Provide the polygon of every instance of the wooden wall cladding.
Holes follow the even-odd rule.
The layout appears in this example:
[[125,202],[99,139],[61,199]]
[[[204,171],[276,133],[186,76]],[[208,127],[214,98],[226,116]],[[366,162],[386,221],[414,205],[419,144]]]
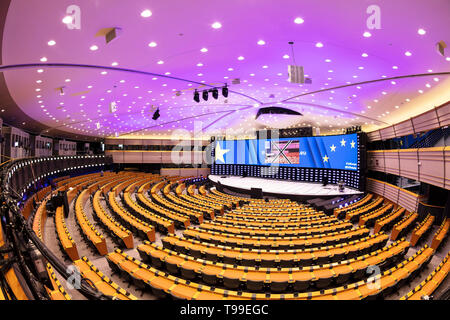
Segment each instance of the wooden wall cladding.
[[450,125],[450,102],[448,102],[448,103],[444,105],[437,109],[437,112],[440,124],[441,127]]
[[404,189],[399,188],[399,196],[397,204],[405,208],[408,212],[413,212],[417,211],[419,202],[419,197],[418,195],[408,191]]
[[419,169],[418,162],[417,149],[399,149],[399,175],[405,177],[416,180],[419,180]]
[[114,163],[131,163],[135,164],[150,163],[177,164],[205,164],[206,162],[203,151],[181,151],[177,152],[167,151],[135,151],[127,150],[123,151],[117,150],[106,150],[105,155],[112,155]]
[[420,181],[441,187],[445,187],[445,179],[444,175],[445,169],[444,154],[444,147],[436,147],[432,148],[424,148],[418,150],[418,155],[420,164],[419,171]]
[[382,140],[384,140],[393,138],[397,137],[396,136],[393,125],[389,127],[385,127],[387,128],[380,129],[380,135]]
[[369,170],[380,171],[384,172],[385,168],[384,155],[384,151],[368,151],[367,154],[367,165]]
[[368,133],[368,141],[374,141],[383,140],[392,138],[405,136],[410,134],[419,133],[430,130],[439,128],[445,126],[450,125],[450,102],[447,103],[432,109],[424,113],[410,119],[401,122],[392,126],[377,130]]
[[450,189],[450,147],[445,147],[444,149],[445,173],[444,185],[445,189]]
[[367,178],[367,191],[373,193],[377,194],[384,197],[389,200],[403,207],[408,211],[413,212],[417,211],[419,201],[419,197],[418,195],[406,190],[393,185],[375,179]]
[[396,175],[400,175],[399,158],[399,154],[398,150],[386,150],[384,153],[385,172],[388,173]]
[[381,151],[370,151],[367,153],[368,163],[368,169],[392,174],[412,179],[437,186],[443,188],[450,189],[450,147],[431,147],[433,148],[410,149],[387,150]]

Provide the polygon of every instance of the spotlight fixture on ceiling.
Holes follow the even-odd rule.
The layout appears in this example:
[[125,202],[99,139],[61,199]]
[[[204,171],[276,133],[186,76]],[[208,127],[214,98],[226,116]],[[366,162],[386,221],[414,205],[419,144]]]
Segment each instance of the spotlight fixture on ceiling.
[[218,99],[218,94],[219,96],[218,90],[219,89],[215,88],[211,90],[213,98],[216,99]]
[[199,94],[197,90],[195,90],[194,95],[194,102],[195,100],[198,104],[200,101],[200,99]]
[[206,90],[205,89],[202,93],[202,97],[204,101],[207,101],[208,99],[208,91]]
[[222,87],[222,93],[223,97],[227,98],[228,96],[228,88],[226,83],[224,87]]
[[157,120],[160,116],[159,109],[159,107],[154,113],[152,117],[153,120]]

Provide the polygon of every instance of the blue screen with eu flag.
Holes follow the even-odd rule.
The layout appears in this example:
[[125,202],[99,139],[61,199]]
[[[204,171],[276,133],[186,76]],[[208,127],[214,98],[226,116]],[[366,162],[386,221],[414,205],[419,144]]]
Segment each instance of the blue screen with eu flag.
[[215,164],[231,164],[296,167],[337,169],[358,171],[358,135],[356,134],[310,137],[268,139],[230,140],[218,140],[215,144]]

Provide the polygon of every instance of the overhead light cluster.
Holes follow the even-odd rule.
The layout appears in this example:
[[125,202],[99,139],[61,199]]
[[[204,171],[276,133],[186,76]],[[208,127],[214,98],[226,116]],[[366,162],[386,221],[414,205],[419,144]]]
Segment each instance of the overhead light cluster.
[[[218,88],[212,88],[214,89],[204,90],[202,92],[202,97],[204,101],[207,101],[209,97],[209,92],[211,92],[214,99],[218,99],[219,96],[219,92]],[[228,96],[228,88],[226,83],[225,86],[221,88],[222,94],[223,97],[227,98]],[[196,90],[195,90],[193,99],[198,103],[200,102],[200,93]]]

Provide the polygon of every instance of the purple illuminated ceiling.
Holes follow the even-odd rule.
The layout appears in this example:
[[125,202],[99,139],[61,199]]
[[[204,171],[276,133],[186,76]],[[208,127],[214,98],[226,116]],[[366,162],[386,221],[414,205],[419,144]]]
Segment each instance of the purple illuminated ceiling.
[[[130,69],[156,74],[147,75],[117,70],[108,70],[86,67],[35,67],[4,70],[7,87],[15,102],[27,115],[49,127],[77,134],[101,137],[134,134],[156,136],[168,136],[176,130],[184,129],[192,132],[196,122],[201,124],[207,134],[217,134],[232,129],[235,135],[259,128],[291,125],[320,127],[323,132],[332,133],[353,125],[361,125],[365,128],[384,127],[408,115],[409,104],[425,95],[449,91],[449,75],[435,75],[450,71],[450,47],[443,57],[437,53],[436,42],[443,41],[450,45],[450,0],[415,1],[399,0],[394,1],[330,0],[303,1],[299,0],[263,0],[191,1],[179,0],[131,1],[107,0],[85,1],[41,0],[13,0],[10,5],[4,29],[2,52],[3,65],[47,63],[76,64]],[[266,118],[264,122],[254,120],[258,107],[271,105],[290,108],[302,113],[303,117],[294,119]],[[194,89],[203,90],[205,85],[222,87],[227,82],[231,92],[226,100],[219,94],[220,99],[197,103],[193,101]],[[312,84],[293,84],[287,81],[287,69],[294,59],[312,80]],[[70,29],[62,21],[69,5],[78,5],[81,10],[81,29]],[[380,7],[380,29],[369,29],[367,8],[374,4]],[[118,38],[107,45],[104,38],[96,35],[99,30],[113,27],[122,28]],[[428,75],[355,85],[360,82],[417,74]],[[112,101],[117,102],[117,111],[110,113],[109,106]],[[152,116],[157,107],[162,117],[155,121]],[[143,10],[151,10],[151,16],[141,17]],[[294,41],[293,53],[288,41]],[[231,84],[237,77],[241,84]],[[327,89],[350,84],[343,88]],[[307,94],[319,90],[325,90],[314,94]],[[63,87],[64,95],[57,89]]]

